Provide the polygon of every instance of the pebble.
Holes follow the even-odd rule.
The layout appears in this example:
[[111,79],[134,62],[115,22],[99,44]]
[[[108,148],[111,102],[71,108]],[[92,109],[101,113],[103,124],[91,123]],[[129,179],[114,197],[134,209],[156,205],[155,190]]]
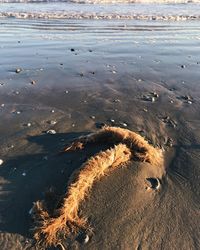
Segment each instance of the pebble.
[[16,111],[16,114],[20,114],[21,112],[20,111]]
[[56,110],[51,110],[52,113],[56,112],[54,111]]
[[22,176],[26,176],[26,173],[24,172],[23,171]]
[[2,165],[4,161],[1,159],[0,160],[0,165]]
[[15,94],[18,95],[19,95],[19,91],[15,91]]
[[48,156],[44,156],[43,159],[44,160],[48,160]]
[[92,115],[93,116],[90,116],[91,119],[95,119],[96,117]]
[[19,73],[23,70],[21,68],[17,68],[15,71],[17,73]]
[[143,110],[144,112],[148,112],[148,111],[145,107]]
[[71,51],[74,52],[76,50],[73,48],[71,48]]
[[186,68],[186,65],[181,65],[181,68]]
[[174,101],[172,100],[170,100],[170,103],[174,103]]
[[166,144],[168,147],[172,147],[173,145],[173,139],[168,137],[166,143]]
[[64,92],[67,94],[70,92],[67,90]]
[[114,74],[118,73],[114,70],[111,72]]
[[156,98],[155,100],[155,97],[151,97],[151,102],[155,102]]
[[192,101],[188,100],[187,102],[188,104],[192,104]]
[[115,123],[115,120],[114,119],[110,119],[111,124],[112,123]]
[[57,133],[56,132],[55,130],[49,130],[45,133],[53,135]]
[[4,102],[2,105],[1,103],[1,107],[4,107],[5,106]]

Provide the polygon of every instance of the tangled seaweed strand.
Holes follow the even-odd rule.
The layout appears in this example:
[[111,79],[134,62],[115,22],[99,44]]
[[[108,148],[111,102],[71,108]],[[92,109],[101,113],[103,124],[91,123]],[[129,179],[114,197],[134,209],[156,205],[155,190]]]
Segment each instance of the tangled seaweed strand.
[[45,201],[38,201],[34,204],[32,215],[36,226],[34,229],[34,237],[40,245],[40,243],[46,246],[55,246],[61,243],[61,238],[67,238],[72,233],[76,233],[81,229],[87,229],[87,218],[80,218],[79,214],[78,214],[81,202],[83,202],[88,195],[90,190],[95,182],[115,169],[126,163],[132,159],[149,162],[157,167],[163,163],[162,151],[153,147],[139,135],[126,129],[111,127],[105,127],[98,132],[81,137],[72,143],[69,147],[65,148],[66,151],[81,149],[88,143],[105,142],[110,142],[116,145],[114,147],[101,152],[92,157],[83,164],[78,173],[74,173],[70,181],[70,183],[61,207],[54,212],[54,216],[50,216],[45,205]]

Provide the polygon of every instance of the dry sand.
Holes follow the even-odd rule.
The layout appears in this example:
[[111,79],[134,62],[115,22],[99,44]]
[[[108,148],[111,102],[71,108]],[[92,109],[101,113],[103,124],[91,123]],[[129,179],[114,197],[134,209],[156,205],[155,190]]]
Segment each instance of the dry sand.
[[[10,32],[0,37],[1,45],[0,91],[0,159],[4,160],[0,168],[0,249],[36,249],[30,229],[33,225],[29,213],[34,201],[44,199],[46,191],[51,190],[58,198],[66,193],[68,181],[72,173],[91,156],[110,147],[109,142],[95,145],[88,145],[83,151],[69,152],[65,154],[57,154],[75,138],[98,130],[102,124],[124,127],[143,135],[152,145],[163,148],[165,156],[164,166],[166,173],[162,179],[160,190],[148,189],[149,183],[146,178],[159,178],[154,166],[148,163],[132,162],[126,167],[117,169],[94,185],[87,200],[81,204],[80,215],[86,216],[93,230],[88,243],[84,245],[80,238],[62,243],[74,249],[199,249],[200,229],[199,200],[200,148],[200,80],[199,31],[199,23],[155,23],[145,22],[141,25],[130,21],[128,30],[121,29],[122,22],[104,24],[86,22],[84,27],[74,21],[68,25],[69,31],[55,33],[48,30],[48,38],[45,30],[32,29],[36,24],[29,24],[31,29],[26,29],[22,37],[21,28],[16,29],[11,19]],[[57,199],[48,198],[53,210]],[[45,133],[50,129],[55,130],[56,134]],[[14,72],[18,67],[23,69],[19,74]],[[23,24],[30,21],[25,20]],[[35,84],[30,83],[34,80]]]

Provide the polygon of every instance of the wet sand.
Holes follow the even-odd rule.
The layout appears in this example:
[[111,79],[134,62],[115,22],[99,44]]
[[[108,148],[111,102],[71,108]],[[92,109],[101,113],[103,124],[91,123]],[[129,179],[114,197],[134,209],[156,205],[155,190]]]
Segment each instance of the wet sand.
[[[76,137],[99,129],[102,124],[124,127],[141,134],[152,144],[164,149],[166,174],[161,181],[161,189],[158,193],[154,190],[147,191],[147,178],[156,178],[156,172],[151,164],[135,162],[124,168],[118,169],[95,184],[88,199],[82,204],[80,213],[86,215],[94,230],[90,241],[85,245],[78,241],[71,242],[70,249],[199,249],[199,227],[200,221],[199,212],[200,114],[200,87],[199,22],[178,22],[122,21],[43,21],[8,19],[2,20],[0,42],[0,144],[0,159],[4,160],[0,168],[0,249],[35,249],[30,230],[32,224],[29,211],[35,201],[43,199],[45,191],[51,188],[56,194],[61,195],[65,193],[70,175],[90,156],[109,146],[105,145],[88,146],[81,152],[74,152],[58,155],[59,151]],[[56,135],[48,134],[47,130],[56,130]],[[17,68],[23,69],[19,74],[15,72]]]

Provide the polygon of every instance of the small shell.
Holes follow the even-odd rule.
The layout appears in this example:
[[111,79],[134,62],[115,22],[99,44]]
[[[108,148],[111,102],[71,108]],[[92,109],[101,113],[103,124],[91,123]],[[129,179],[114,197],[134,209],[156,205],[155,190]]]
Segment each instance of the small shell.
[[0,165],[2,165],[4,161],[1,159],[0,160]]
[[45,133],[49,134],[53,134],[52,135],[56,134],[56,131],[54,130],[49,130]]

